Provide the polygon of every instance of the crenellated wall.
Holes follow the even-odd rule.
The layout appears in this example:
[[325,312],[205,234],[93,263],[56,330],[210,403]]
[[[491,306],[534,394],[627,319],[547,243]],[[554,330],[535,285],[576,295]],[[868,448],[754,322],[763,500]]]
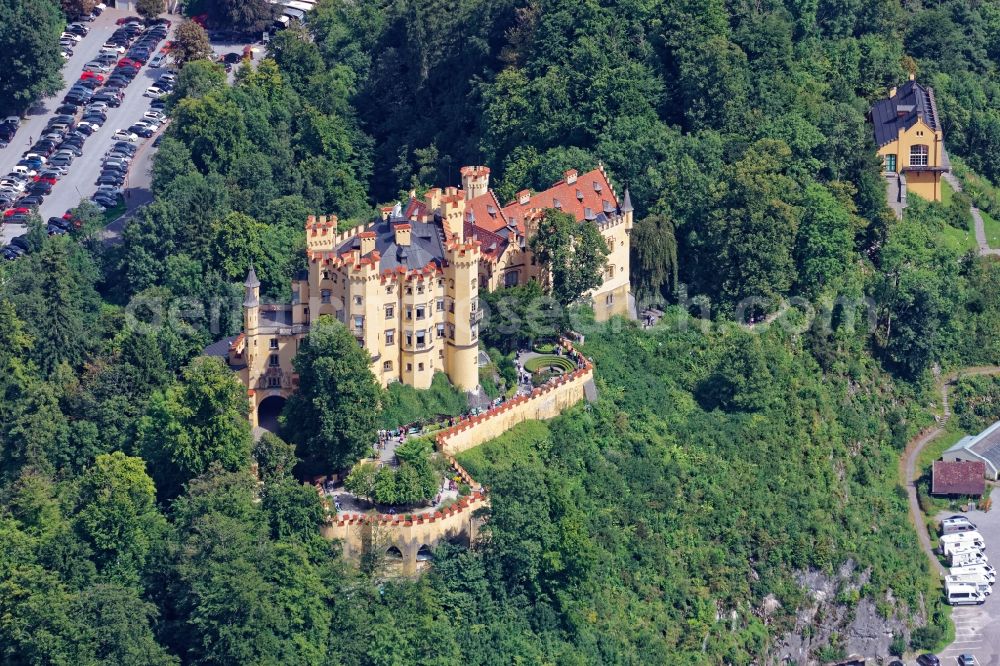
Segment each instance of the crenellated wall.
[[512,399],[479,415],[467,417],[436,435],[437,447],[448,459],[462,481],[470,487],[472,492],[444,510],[426,514],[343,514],[332,516],[321,532],[325,538],[342,540],[345,558],[360,559],[364,553],[374,550],[384,553],[395,547],[402,553],[403,575],[414,575],[417,570],[417,553],[423,545],[433,549],[443,541],[470,544],[475,540],[481,521],[473,515],[477,509],[489,506],[487,491],[457,461],[453,456],[499,436],[519,423],[532,419],[541,420],[553,418],[585,397],[585,385],[593,379],[593,365],[587,358],[575,351],[569,341],[562,341],[565,352],[577,362],[577,369],[570,373],[556,377],[527,395]]

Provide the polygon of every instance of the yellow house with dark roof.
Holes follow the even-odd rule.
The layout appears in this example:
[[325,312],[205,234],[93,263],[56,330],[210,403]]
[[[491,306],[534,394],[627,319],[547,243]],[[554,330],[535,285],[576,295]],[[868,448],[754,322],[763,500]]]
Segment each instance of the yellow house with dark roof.
[[900,186],[905,185],[905,190],[932,201],[941,201],[941,175],[950,170],[943,142],[943,137],[933,89],[919,84],[912,78],[898,88],[892,88],[887,99],[880,100],[874,104],[869,114],[879,155],[883,158],[883,173],[900,177]]

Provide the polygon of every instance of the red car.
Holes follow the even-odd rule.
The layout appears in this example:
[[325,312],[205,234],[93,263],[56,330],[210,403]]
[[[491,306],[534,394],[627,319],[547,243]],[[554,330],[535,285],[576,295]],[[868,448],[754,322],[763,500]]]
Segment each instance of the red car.
[[55,185],[57,181],[55,177],[43,177],[39,175],[34,177],[33,180],[35,182],[43,182],[47,183],[51,185]]
[[117,25],[123,25],[130,22],[139,22],[142,20],[138,17],[130,16],[119,18],[116,22]]
[[69,209],[62,217],[62,219],[69,221],[73,224],[75,228],[80,228],[82,222],[72,214],[72,209]]
[[84,71],[81,75],[80,80],[96,79],[99,82],[103,83],[104,79],[103,75],[94,72],[88,71]]
[[18,207],[7,210],[3,213],[4,217],[11,217],[17,214],[28,214],[31,212],[30,209],[23,207]]
[[142,67],[137,61],[127,58],[123,58],[118,61],[118,67],[132,67],[137,68]]

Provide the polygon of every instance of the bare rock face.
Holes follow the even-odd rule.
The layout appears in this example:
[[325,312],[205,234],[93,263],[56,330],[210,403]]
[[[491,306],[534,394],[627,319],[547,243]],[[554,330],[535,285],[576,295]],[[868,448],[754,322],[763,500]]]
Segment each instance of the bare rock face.
[[[909,609],[898,609],[890,593],[881,605],[892,610],[888,618],[884,618],[874,600],[860,597],[861,587],[868,582],[870,571],[856,572],[854,563],[849,561],[833,576],[817,571],[801,572],[798,576],[799,583],[807,593],[810,601],[797,610],[793,629],[779,639],[766,657],[767,664],[794,664],[809,666],[821,664],[820,657],[825,648],[839,649],[844,656],[889,659],[889,647],[894,635],[901,635],[908,639],[909,631],[905,618],[910,615]],[[771,609],[777,608],[778,601],[771,596]],[[768,598],[764,598],[764,610],[768,608]]]

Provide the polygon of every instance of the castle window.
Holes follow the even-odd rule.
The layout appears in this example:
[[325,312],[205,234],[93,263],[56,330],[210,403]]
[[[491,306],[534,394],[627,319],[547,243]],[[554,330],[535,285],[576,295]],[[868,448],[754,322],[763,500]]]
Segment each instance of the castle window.
[[438,279],[437,283],[438,287],[444,288],[444,280],[442,279]]
[[323,272],[322,270],[322,279],[327,280],[331,279],[330,278],[330,273],[328,270],[324,270]]
[[269,367],[280,367],[280,357],[276,354],[274,354],[269,357]]
[[267,388],[280,388],[280,377],[271,376],[267,378]]
[[606,269],[605,274],[605,279],[610,279],[614,277],[615,271],[615,265],[609,264]]
[[455,329],[453,324],[447,324],[447,334],[449,339],[454,340],[455,336]]
[[916,136],[920,137],[924,136],[924,132],[923,130],[919,130],[916,132]]
[[388,360],[383,362],[383,371],[392,371],[392,360]]
[[475,342],[478,338],[478,325],[474,325],[470,327],[471,340]]
[[439,352],[439,359],[443,359],[444,357],[444,353],[443,349],[440,349]]
[[412,370],[412,365],[411,363],[407,363],[406,366],[406,370],[407,372],[411,372]]
[[418,285],[417,293],[419,294],[423,294],[425,290],[424,286],[422,283]]
[[406,295],[412,295],[412,287],[408,286],[407,286],[405,290]]
[[478,283],[478,279],[474,277],[471,281],[470,286],[472,290],[476,290]]
[[423,372],[424,370],[424,363],[420,362],[422,363],[418,363],[418,371]]
[[386,294],[393,294],[394,290],[394,286],[390,284],[386,286]]
[[423,330],[421,330],[416,332],[416,345],[418,349],[423,349],[426,345],[426,332]]
[[612,293],[607,295],[605,301],[606,299],[606,305],[612,305],[614,302],[614,294]]
[[355,330],[359,331],[363,330],[364,326],[364,316],[357,315],[353,317],[353,322]]
[[437,336],[440,338],[443,338],[445,334],[445,325],[444,323],[440,323],[436,325]]
[[509,288],[517,285],[519,281],[519,271],[507,271],[504,276],[504,286]]
[[300,302],[300,294],[298,290],[293,290],[292,293],[292,304],[299,304]]
[[359,306],[363,304],[363,300],[361,296],[354,296],[353,300],[354,304]]
[[395,331],[394,329],[389,329],[385,331],[385,343],[388,347],[394,345]]
[[273,350],[279,348],[279,340],[276,338],[271,338],[269,342],[269,348]]
[[321,302],[325,304],[329,304],[331,297],[331,291],[327,289],[323,289],[325,290],[321,290]]
[[413,317],[413,313],[412,308],[408,307],[406,309],[406,320],[410,321]]
[[444,298],[439,298],[436,302],[436,311],[439,312],[443,312],[445,308],[444,302]]
[[412,335],[412,331],[406,331],[406,345],[407,347],[411,347],[413,343]]
[[386,305],[385,308],[385,319],[394,319],[394,305]]
[[910,166],[928,166],[928,145],[919,144],[911,146],[910,154],[910,160],[909,162]]
[[420,320],[424,319],[426,315],[426,309],[424,305],[418,305],[416,308],[416,319]]

